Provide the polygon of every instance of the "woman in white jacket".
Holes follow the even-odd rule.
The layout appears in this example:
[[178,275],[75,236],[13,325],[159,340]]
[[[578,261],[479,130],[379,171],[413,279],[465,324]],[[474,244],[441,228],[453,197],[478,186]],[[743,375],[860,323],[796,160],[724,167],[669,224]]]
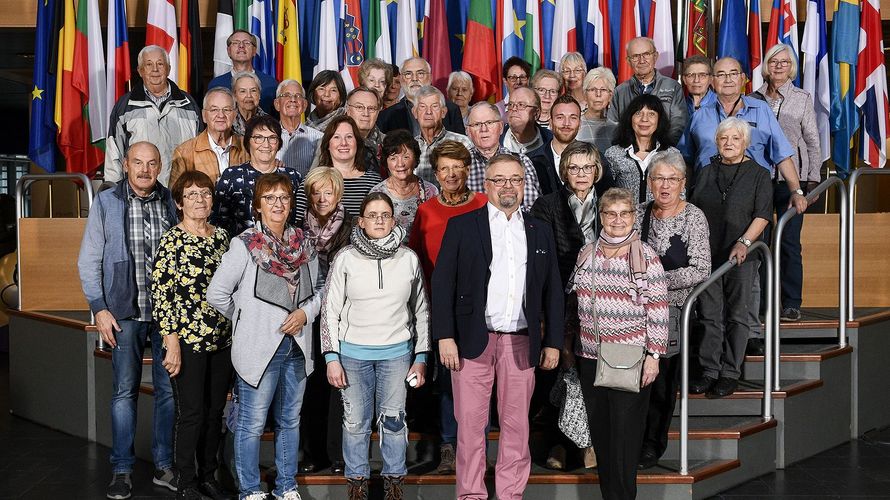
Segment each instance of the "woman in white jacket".
[[327,365],[328,380],[332,386],[341,389],[344,403],[343,448],[349,500],[367,499],[369,474],[368,451],[372,418],[376,418],[381,439],[385,499],[402,499],[401,483],[406,471],[407,429],[405,419],[406,384],[416,388],[423,385],[426,359],[430,346],[428,306],[419,259],[413,251],[401,245],[405,231],[393,221],[393,202],[385,193],[368,194],[362,203],[358,225],[353,230],[350,244],[334,256],[328,276],[322,313],[321,342]]
[[259,500],[266,497],[260,487],[259,461],[260,440],[269,410],[274,400],[276,480],[273,494],[277,499],[299,500],[296,481],[299,434],[299,417],[307,377],[312,370],[312,343],[311,326],[320,309],[321,301],[317,260],[302,231],[287,224],[294,197],[291,179],[286,174],[274,173],[261,175],[256,183],[253,205],[259,225],[246,230],[233,240],[208,288],[207,301],[233,321],[232,363],[237,374],[236,383],[238,410],[234,432],[235,466],[242,500]]

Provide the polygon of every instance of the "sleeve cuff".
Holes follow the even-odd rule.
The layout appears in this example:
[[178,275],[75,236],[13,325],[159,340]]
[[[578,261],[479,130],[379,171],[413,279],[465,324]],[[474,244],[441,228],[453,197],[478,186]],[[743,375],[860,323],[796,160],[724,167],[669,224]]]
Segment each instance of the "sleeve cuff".
[[421,353],[419,353],[415,355],[414,363],[426,363],[428,354],[425,352]]
[[331,363],[329,362],[338,361],[339,363],[339,354],[334,352],[327,352],[329,353],[325,353],[324,357],[326,363]]

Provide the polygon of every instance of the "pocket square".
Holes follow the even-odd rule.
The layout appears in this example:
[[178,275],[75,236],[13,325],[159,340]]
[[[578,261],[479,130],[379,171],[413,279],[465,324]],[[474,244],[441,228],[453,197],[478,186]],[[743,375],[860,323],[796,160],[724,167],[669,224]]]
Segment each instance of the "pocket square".
[[547,253],[547,249],[537,248],[539,249],[535,249],[535,253],[538,254],[545,254]]

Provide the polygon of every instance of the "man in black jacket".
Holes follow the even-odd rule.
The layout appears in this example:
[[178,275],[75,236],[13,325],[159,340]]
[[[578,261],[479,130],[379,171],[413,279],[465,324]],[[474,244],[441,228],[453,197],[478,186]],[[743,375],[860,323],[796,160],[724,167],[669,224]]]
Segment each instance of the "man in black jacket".
[[[377,126],[384,134],[396,129],[406,129],[416,136],[420,131],[419,126],[411,111],[416,103],[416,94],[422,87],[431,85],[431,68],[428,62],[420,57],[413,57],[404,62],[400,71],[402,85],[405,93],[405,97],[393,105],[381,111],[377,120]],[[446,100],[447,114],[444,120],[445,129],[451,132],[466,135],[463,119],[459,108],[452,102]]]

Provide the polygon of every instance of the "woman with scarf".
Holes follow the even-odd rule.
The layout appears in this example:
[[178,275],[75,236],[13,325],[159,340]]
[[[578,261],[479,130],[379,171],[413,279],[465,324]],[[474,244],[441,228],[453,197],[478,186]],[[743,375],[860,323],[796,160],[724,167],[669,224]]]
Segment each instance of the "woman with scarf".
[[[306,400],[320,402],[312,407],[304,407],[301,422],[302,435],[301,446],[305,454],[300,466],[300,473],[311,473],[320,470],[329,462],[331,474],[342,474],[344,470],[342,447],[342,421],[343,411],[342,400],[338,391],[332,391],[326,377],[324,358],[317,349],[314,361],[315,372],[307,381]],[[343,179],[338,170],[324,167],[310,170],[303,185],[308,204],[306,219],[302,224],[306,239],[315,250],[319,264],[319,277],[323,284],[328,271],[330,259],[342,248],[348,245],[354,219],[344,208],[342,203]],[[313,327],[313,345],[319,345],[320,320],[316,318]]]
[[275,460],[278,473],[273,493],[277,499],[299,500],[295,477],[297,470],[297,448],[299,440],[299,417],[307,377],[312,371],[313,348],[311,325],[319,311],[321,302],[318,262],[302,230],[288,224],[293,198],[292,180],[286,174],[274,173],[261,175],[255,183],[253,205],[257,223],[234,238],[208,288],[207,301],[233,322],[232,363],[236,372],[237,408],[234,430],[235,467],[240,490],[240,499],[260,500],[266,497],[260,486],[259,456],[261,436],[271,407],[275,423]]
[[405,406],[408,386],[418,388],[424,384],[426,356],[430,349],[428,306],[422,269],[415,252],[401,245],[405,231],[394,223],[392,200],[384,193],[370,193],[362,203],[358,225],[352,229],[351,244],[340,251],[331,263],[325,291],[321,330],[322,349],[327,363],[327,377],[330,384],[341,390],[344,406],[343,429],[343,450],[349,500],[367,500],[370,471],[368,452],[372,420],[377,422],[383,460],[384,498],[390,500],[402,499],[402,481],[407,471],[406,463],[407,433]]
[[[593,445],[597,458],[601,492],[604,499],[632,499],[636,497],[636,478],[650,393],[650,385],[658,374],[660,356],[666,353],[668,338],[668,307],[667,278],[656,252],[647,244],[641,241],[638,232],[634,230],[636,195],[627,189],[613,188],[604,193],[599,204],[601,231],[597,240],[583,247],[568,285],[571,292],[567,318],[566,345],[563,351],[563,363],[568,366],[577,364]],[[642,346],[645,356],[638,392],[595,386],[600,342]]]

